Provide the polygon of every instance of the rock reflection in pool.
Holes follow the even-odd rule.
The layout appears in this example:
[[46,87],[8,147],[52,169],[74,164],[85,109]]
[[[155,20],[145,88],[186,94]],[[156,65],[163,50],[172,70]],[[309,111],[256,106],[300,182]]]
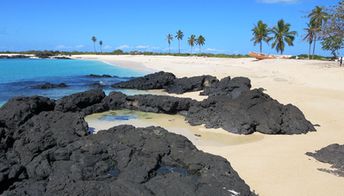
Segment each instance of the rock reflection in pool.
[[111,111],[99,117],[98,120],[103,121],[127,121],[137,119],[138,117],[135,113],[129,110],[125,110],[120,112],[112,111]]
[[106,115],[102,116],[99,120],[110,121],[126,121],[130,120],[135,119],[138,117],[134,115]]

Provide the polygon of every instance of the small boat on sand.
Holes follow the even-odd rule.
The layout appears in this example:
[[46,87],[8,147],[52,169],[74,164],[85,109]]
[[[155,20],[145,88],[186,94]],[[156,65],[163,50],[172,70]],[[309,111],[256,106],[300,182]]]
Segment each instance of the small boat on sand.
[[249,54],[249,56],[258,59],[256,60],[272,59],[289,59],[290,57],[291,56],[279,55],[268,55],[266,54],[253,52],[249,52],[248,56]]

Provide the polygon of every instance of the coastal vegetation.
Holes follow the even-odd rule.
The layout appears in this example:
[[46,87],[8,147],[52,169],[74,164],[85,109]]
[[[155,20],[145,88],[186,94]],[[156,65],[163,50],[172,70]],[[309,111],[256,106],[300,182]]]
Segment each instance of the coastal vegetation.
[[296,33],[297,35],[296,31],[291,31],[290,28],[291,24],[287,23],[282,19],[278,21],[277,25],[271,28],[269,28],[267,24],[260,20],[254,27],[252,31],[253,38],[250,40],[254,42],[254,45],[259,44],[260,48],[260,53],[262,53],[262,45],[263,41],[267,43],[267,44],[271,41],[273,41],[271,47],[276,49],[277,52],[280,52],[282,55],[285,49],[285,45],[292,46],[295,39]]
[[178,41],[178,43],[179,55],[181,52],[181,40],[183,39],[184,35],[184,33],[180,30],[178,30],[175,36],[175,37]]
[[263,52],[263,48],[262,43],[265,42],[268,44],[271,39],[271,37],[269,37],[269,31],[270,31],[267,24],[266,24],[261,20],[259,20],[252,30],[253,37],[251,41],[255,42],[254,43],[254,45],[259,44],[260,52],[261,53]]
[[314,56],[316,47],[316,43],[320,36],[319,35],[323,26],[323,24],[327,21],[328,17],[328,14],[323,10],[325,9],[319,6],[316,6],[311,12],[308,16],[309,20],[310,20],[309,22],[310,30],[313,31],[312,41],[313,43],[313,52],[312,57]]
[[[313,41],[315,37],[315,33],[314,26],[312,24],[308,23],[307,26],[308,27],[304,29],[306,32],[306,34],[304,38],[303,39],[303,40],[308,42],[309,43],[308,58],[309,59],[310,59],[312,46]],[[314,58],[314,53],[313,56]]]
[[94,53],[96,53],[96,45],[95,47],[97,39],[95,36],[92,36],[91,40],[92,40],[94,48]]
[[100,49],[101,54],[102,53],[102,49],[103,41],[99,41]]
[[320,34],[322,49],[330,51],[332,55],[336,58],[339,54],[339,50],[343,49],[344,47],[344,0],[341,0],[338,5],[327,9],[326,18],[327,16],[326,21],[322,24]]
[[[203,52],[202,51],[202,46],[206,45],[205,44],[206,39],[205,38],[203,35],[199,35],[197,38],[196,35],[192,34],[187,40],[187,43],[190,47],[190,53],[193,54],[193,49],[195,45],[198,45],[199,47],[199,53]],[[184,36],[184,33],[180,30],[178,30],[175,36],[175,37],[178,41],[178,54],[182,55],[181,52],[181,42]],[[171,47],[170,47],[173,40],[173,36],[172,34],[168,34],[166,39],[168,43],[169,49],[169,54],[171,54]]]
[[166,40],[167,38],[167,40],[169,47],[169,54],[171,51],[171,44],[173,40],[173,35],[172,34],[168,34]]
[[[318,6],[311,10],[307,17],[309,20],[305,29],[306,34],[302,39],[308,43],[308,59],[319,59],[319,57],[315,55],[317,41],[321,41],[322,49],[325,50],[330,51],[334,58],[337,58],[340,50],[344,48],[344,0],[341,0],[338,5],[331,8],[326,8]],[[286,44],[293,47],[297,32],[291,30],[290,24],[281,19],[274,27],[270,28],[261,20],[259,20],[252,30],[252,40],[254,45],[259,44],[259,50],[261,54],[263,51],[263,42],[268,43],[272,41],[271,47],[281,54],[284,52]]]
[[[344,0],[341,0],[337,5],[331,8],[327,8],[316,6],[307,16],[309,20],[308,27],[304,29],[306,30],[306,35],[304,39],[306,41],[311,45],[313,42],[313,46],[312,59],[315,59],[315,55],[316,45],[317,41],[321,41],[321,45],[323,50],[330,51],[333,56],[333,58],[337,58],[339,54],[339,50],[344,49]],[[311,52],[309,48],[309,56],[311,56]]]
[[200,51],[201,54],[202,51],[201,50],[203,45],[205,45],[205,41],[206,41],[204,37],[201,35],[197,38],[196,43],[199,47]]
[[283,19],[279,20],[276,26],[274,26],[271,30],[271,32],[273,36],[272,41],[273,39],[272,48],[275,48],[277,52],[283,53],[285,49],[285,42],[286,42],[288,46],[293,46],[293,43],[295,39],[296,33],[296,31],[290,31],[290,24],[286,23],[285,22]]
[[191,53],[193,53],[193,48],[195,44],[196,40],[196,36],[195,35],[191,35],[188,39],[188,43],[191,48]]

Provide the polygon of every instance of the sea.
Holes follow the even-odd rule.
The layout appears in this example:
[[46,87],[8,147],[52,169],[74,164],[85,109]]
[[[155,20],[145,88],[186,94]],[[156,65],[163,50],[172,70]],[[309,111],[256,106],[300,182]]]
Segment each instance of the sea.
[[[0,59],[0,106],[7,102],[10,98],[18,96],[31,96],[35,95],[44,96],[54,99],[58,99],[64,96],[102,86],[105,92],[107,93],[117,89],[112,89],[110,85],[122,81],[126,81],[134,77],[144,76],[145,73],[134,70],[108,64],[98,61],[87,60],[53,59]],[[37,89],[33,87],[39,85],[46,83],[47,82],[56,84],[59,83],[64,83],[69,87],[65,88],[45,89]],[[102,75],[105,74],[114,76],[110,78],[89,77],[90,74]]]

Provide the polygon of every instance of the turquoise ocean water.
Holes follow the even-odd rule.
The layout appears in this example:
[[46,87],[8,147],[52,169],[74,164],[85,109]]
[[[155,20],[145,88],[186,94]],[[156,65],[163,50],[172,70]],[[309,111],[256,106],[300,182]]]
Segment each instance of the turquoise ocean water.
[[[144,75],[145,73],[110,65],[97,61],[75,60],[63,60],[41,59],[0,59],[0,105],[1,105],[13,96],[26,96],[39,95],[57,99],[70,94],[83,91],[94,88],[94,84],[103,84],[105,92],[111,91],[110,85],[120,81],[128,80],[131,77],[136,77]],[[34,86],[45,82],[56,83],[66,83],[69,88],[43,90],[31,88]],[[117,77],[109,78],[92,78],[87,76],[90,74],[108,74]]]

